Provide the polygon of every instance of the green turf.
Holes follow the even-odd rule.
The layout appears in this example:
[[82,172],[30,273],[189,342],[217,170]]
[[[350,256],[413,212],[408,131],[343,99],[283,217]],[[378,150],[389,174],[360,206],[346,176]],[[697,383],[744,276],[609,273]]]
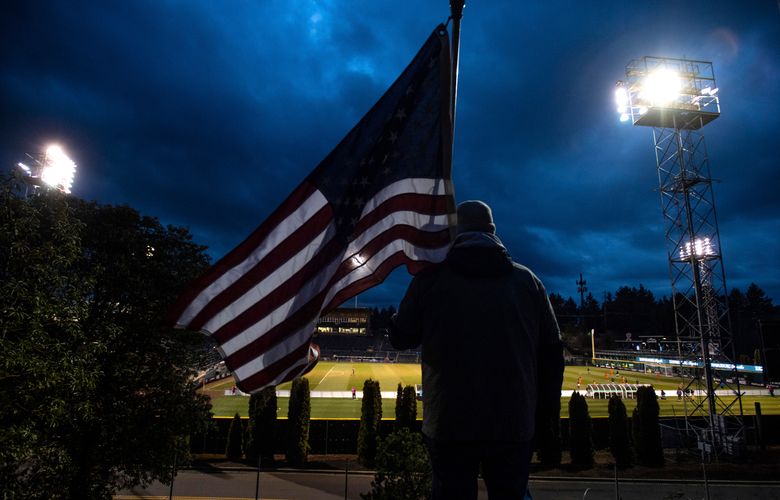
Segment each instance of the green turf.
[[[320,362],[307,376],[312,391],[349,391],[353,386],[360,391],[365,380],[371,378],[378,380],[382,391],[395,391],[399,382],[403,385],[419,384],[421,380],[420,364]],[[686,409],[681,401],[677,400],[676,389],[680,383],[687,383],[689,380],[627,371],[616,374],[607,369],[576,366],[567,366],[564,376],[563,390],[575,390],[578,377],[582,376],[582,391],[588,383],[609,383],[613,377],[618,384],[624,375],[627,383],[650,383],[657,389],[665,389],[668,395],[666,400],[659,400],[662,416],[683,416]],[[247,417],[249,398],[240,396],[224,397],[224,390],[233,387],[232,377],[208,386],[206,391],[212,398],[212,410],[215,416],[231,417],[237,412],[242,416]],[[312,418],[359,418],[361,402],[350,398],[312,398]],[[743,412],[747,415],[755,414],[755,402],[760,401],[763,414],[780,414],[780,397],[742,397]],[[587,399],[592,418],[607,417],[607,401]],[[383,399],[383,417],[394,418],[395,399]],[[278,398],[278,415],[284,418],[287,414],[288,398]],[[568,417],[568,398],[562,398],[562,417]],[[635,404],[635,400],[626,399],[625,403],[630,416]],[[418,401],[418,418],[422,417],[422,407]],[[290,383],[277,387],[281,390],[289,389]],[[696,402],[690,402],[686,405],[690,410]],[[721,402],[731,403],[724,398],[720,398]]]

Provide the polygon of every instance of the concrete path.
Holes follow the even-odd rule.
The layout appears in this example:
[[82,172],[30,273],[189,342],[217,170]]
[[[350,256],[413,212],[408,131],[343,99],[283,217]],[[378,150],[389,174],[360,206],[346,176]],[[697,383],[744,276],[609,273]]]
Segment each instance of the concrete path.
[[[286,472],[277,471],[260,473],[260,498],[267,500],[360,500],[360,494],[369,491],[373,475],[366,473],[352,473],[348,477],[342,472]],[[708,493],[701,481],[625,481],[619,483],[619,495],[622,500],[696,500],[708,498],[712,500],[780,500],[780,481],[772,483],[759,483],[732,481],[710,483]],[[256,471],[248,470],[184,470],[179,473],[174,484],[173,497],[179,500],[204,499],[242,500],[255,498]],[[609,480],[532,477],[531,488],[535,500],[613,500],[617,499],[615,482]],[[149,488],[125,490],[114,498],[118,500],[153,499],[168,499],[169,487],[155,482]],[[484,483],[480,481],[479,500],[487,500],[487,494]]]

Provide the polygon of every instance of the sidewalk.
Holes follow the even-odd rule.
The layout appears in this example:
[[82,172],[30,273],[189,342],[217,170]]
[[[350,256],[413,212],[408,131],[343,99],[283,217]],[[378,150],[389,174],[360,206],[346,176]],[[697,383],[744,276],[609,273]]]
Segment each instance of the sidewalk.
[[[602,450],[596,453],[596,464],[592,469],[576,470],[567,465],[568,457],[564,455],[564,465],[557,468],[545,468],[533,463],[530,481],[535,500],[583,499],[584,494],[587,500],[614,500],[616,488],[624,499],[703,498],[730,500],[737,498],[753,498],[763,500],[780,500],[779,447],[773,447],[764,454],[754,453],[750,463],[710,464],[706,466],[708,482],[705,487],[701,464],[689,456],[675,459],[674,453],[668,453],[666,467],[653,468],[637,466],[618,471],[618,484],[615,483],[615,471],[611,463],[609,453]],[[355,455],[310,455],[308,469],[287,468],[280,459],[277,467],[262,468],[259,475],[260,497],[266,500],[344,500],[361,500],[360,494],[370,491],[374,473],[357,463]],[[180,470],[174,482],[173,497],[182,500],[220,499],[224,500],[253,499],[258,475],[256,467],[242,461],[236,462],[214,457],[194,463],[192,467]],[[147,487],[121,491],[116,500],[169,498],[170,486],[155,483]],[[480,481],[480,499],[488,499],[484,483]]]
[[[622,498],[634,500],[673,498],[703,498],[707,495],[712,500],[733,500],[737,498],[749,498],[759,500],[772,500],[780,498],[780,482],[768,483],[741,483],[733,481],[710,482],[708,488],[700,481],[648,480],[625,480],[616,485],[613,479],[560,477],[550,478],[531,477],[530,486],[535,500],[560,500],[565,499],[614,500],[617,488]],[[361,494],[370,491],[372,477],[369,473],[358,473],[347,476],[341,471],[286,471],[269,471],[260,473],[259,484],[259,498],[266,500],[361,500]],[[233,500],[253,499],[257,480],[257,472],[249,469],[238,471],[209,471],[187,470],[179,472],[174,483],[173,498],[180,500],[201,500],[210,499]],[[155,482],[147,488],[126,490],[115,496],[115,500],[167,499],[170,487]],[[479,500],[487,500],[487,492],[484,483],[479,481]]]

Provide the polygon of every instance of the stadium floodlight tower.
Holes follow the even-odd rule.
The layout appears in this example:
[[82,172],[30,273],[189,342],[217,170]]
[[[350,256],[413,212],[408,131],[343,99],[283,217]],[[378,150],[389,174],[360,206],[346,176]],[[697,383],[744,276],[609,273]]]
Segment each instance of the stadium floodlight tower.
[[75,174],[76,164],[63,150],[60,146],[54,144],[47,147],[43,154],[37,156],[27,155],[35,162],[31,167],[20,161],[17,166],[21,172],[26,185],[32,186],[34,190],[43,187],[56,190],[66,194],[70,194]]
[[[720,103],[711,62],[646,56],[632,61],[626,66],[626,80],[617,82],[616,99],[621,121],[631,121],[633,125],[651,127],[653,132],[674,307],[678,352],[676,363],[681,371],[691,369],[694,375],[686,388],[701,396],[686,411],[686,429],[703,453],[718,455],[722,453],[738,453],[737,447],[744,439],[738,367],[727,358],[734,353],[728,311],[726,283],[708,157],[701,129],[720,115]],[[738,397],[719,398],[715,387],[736,384],[735,390],[723,391]],[[716,383],[714,366],[720,374]]]

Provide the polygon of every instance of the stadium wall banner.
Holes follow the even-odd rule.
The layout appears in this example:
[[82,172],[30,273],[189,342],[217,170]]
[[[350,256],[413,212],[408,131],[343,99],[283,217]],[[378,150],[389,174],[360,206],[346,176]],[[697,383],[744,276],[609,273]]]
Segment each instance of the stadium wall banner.
[[[636,361],[646,363],[650,363],[681,366],[688,367],[695,367],[699,368],[703,367],[703,361],[682,360],[678,360],[666,358],[650,357],[641,357],[636,357]],[[763,366],[755,365],[736,364],[729,363],[711,362],[711,366],[718,370],[733,370],[735,369],[740,372],[759,373],[763,373]]]

